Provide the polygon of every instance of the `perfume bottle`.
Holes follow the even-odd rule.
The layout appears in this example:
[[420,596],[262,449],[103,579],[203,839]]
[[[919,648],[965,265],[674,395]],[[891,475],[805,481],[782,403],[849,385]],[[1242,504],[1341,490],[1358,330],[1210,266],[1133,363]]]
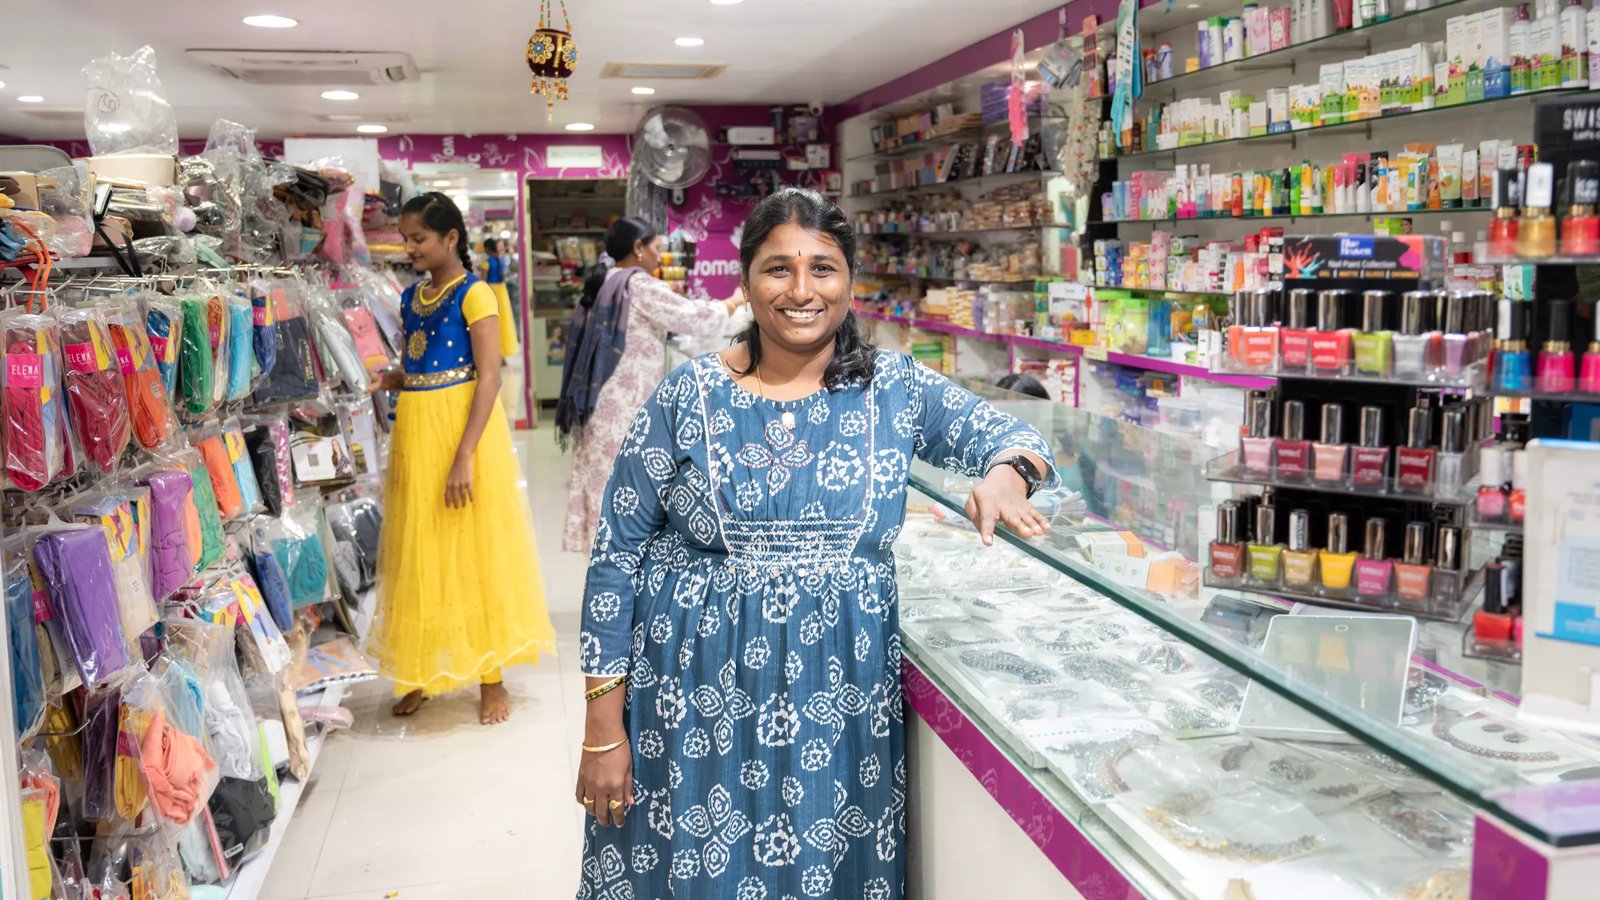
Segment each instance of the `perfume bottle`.
[[1518,257],[1530,259],[1542,259],[1554,255],[1556,248],[1556,224],[1552,214],[1554,178],[1552,163],[1535,163],[1528,167],[1524,197],[1523,215],[1518,225],[1516,245]]
[[1535,389],[1542,392],[1563,393],[1574,391],[1576,385],[1576,369],[1570,336],[1572,305],[1569,300],[1550,300],[1545,305],[1547,324],[1546,339],[1541,346],[1537,361],[1535,376]]
[[1311,370],[1318,375],[1338,375],[1347,374],[1351,361],[1351,332],[1342,326],[1344,306],[1352,292],[1344,290],[1328,289],[1317,293],[1317,329],[1309,334],[1311,361]]
[[1476,361],[1471,358],[1471,338],[1466,327],[1468,300],[1467,293],[1456,291],[1446,295],[1444,319],[1442,326],[1441,344],[1442,368],[1444,375],[1450,379],[1457,379]]
[[1597,329],[1582,358],[1576,390],[1586,393],[1600,393],[1600,308],[1591,305],[1590,323]]
[[1499,324],[1494,366],[1494,386],[1500,390],[1511,392],[1528,391],[1532,386],[1532,361],[1528,349],[1528,307],[1526,303],[1503,298],[1499,303]]
[[1600,201],[1600,163],[1592,159],[1579,159],[1570,163],[1567,169],[1565,187],[1567,204],[1565,214],[1560,223],[1560,253],[1565,256],[1586,257],[1600,255],[1600,217],[1595,213]]
[[1479,486],[1475,500],[1475,505],[1478,519],[1487,522],[1505,522],[1508,514],[1509,472],[1507,465],[1507,449],[1499,443],[1481,448],[1479,456]]
[[1454,619],[1460,599],[1462,583],[1461,560],[1461,530],[1453,526],[1441,526],[1437,529],[1435,544],[1435,565],[1432,575],[1432,612]]
[[1383,408],[1370,406],[1361,408],[1357,444],[1352,450],[1352,484],[1357,487],[1372,489],[1383,489],[1386,485],[1390,448],[1384,443],[1383,426]]
[[1526,485],[1529,465],[1528,456],[1526,450],[1518,450],[1511,454],[1511,467],[1512,471],[1511,488],[1508,499],[1508,519],[1511,523],[1520,524],[1525,520]]
[[1394,565],[1395,592],[1404,607],[1425,608],[1431,597],[1431,582],[1433,570],[1428,561],[1428,547],[1429,525],[1425,522],[1415,521],[1408,524],[1405,529],[1402,560]]
[[1407,291],[1401,297],[1401,321],[1399,333],[1393,336],[1393,374],[1398,377],[1419,380],[1430,378],[1437,366],[1435,361],[1438,355],[1436,348],[1440,340],[1439,332],[1432,330],[1432,318],[1437,296],[1433,291]]
[[1242,509],[1238,503],[1230,500],[1219,504],[1217,508],[1217,537],[1210,545],[1210,570],[1214,581],[1228,585],[1238,584],[1243,579],[1246,556],[1245,546],[1240,537]]
[[1276,507],[1264,502],[1255,507],[1255,527],[1252,541],[1248,544],[1249,572],[1250,581],[1256,585],[1272,587],[1279,583],[1281,556],[1285,546],[1275,541],[1276,519]]
[[1313,466],[1312,477],[1318,483],[1328,485],[1340,485],[1346,482],[1348,468],[1349,446],[1343,442],[1343,428],[1342,424],[1343,406],[1335,402],[1325,402],[1321,412],[1321,440],[1312,446]]
[[1468,411],[1464,408],[1454,408],[1444,411],[1440,433],[1440,447],[1435,459],[1434,488],[1436,495],[1450,499],[1460,493],[1463,483],[1465,434],[1467,429]]
[[1431,410],[1422,406],[1410,410],[1408,433],[1405,445],[1399,448],[1396,454],[1396,490],[1403,493],[1418,494],[1428,493],[1433,483],[1436,450],[1431,447],[1431,433],[1432,423]]
[[1389,377],[1392,366],[1393,333],[1385,329],[1386,309],[1390,302],[1391,292],[1379,290],[1369,290],[1362,293],[1362,329],[1353,336],[1354,352],[1354,370],[1356,374],[1374,377]]
[[1387,600],[1391,593],[1394,563],[1386,555],[1386,520],[1380,517],[1367,519],[1365,527],[1365,539],[1363,551],[1355,564],[1355,573],[1358,597],[1369,600]]
[[1512,168],[1496,169],[1492,185],[1493,218],[1490,224],[1487,250],[1490,257],[1496,260],[1509,260],[1517,255],[1518,229],[1517,209],[1521,204],[1521,178],[1519,170]]
[[1282,554],[1283,582],[1286,587],[1307,591],[1314,587],[1316,580],[1318,551],[1309,545],[1310,525],[1310,513],[1302,508],[1291,512],[1289,518],[1288,546]]
[[1287,374],[1297,374],[1306,372],[1310,364],[1312,335],[1316,333],[1311,328],[1311,314],[1316,294],[1312,289],[1298,288],[1288,292],[1286,300],[1287,306],[1285,327],[1280,331],[1280,371]]
[[1305,437],[1305,406],[1302,400],[1291,400],[1283,402],[1282,413],[1282,437],[1276,441],[1275,460],[1277,476],[1283,480],[1302,481],[1308,476],[1311,463],[1311,441]]
[[1242,465],[1245,472],[1263,478],[1270,477],[1274,470],[1275,440],[1272,436],[1272,402],[1265,394],[1252,398],[1247,434],[1240,439]]
[[1334,596],[1346,596],[1351,586],[1353,569],[1357,560],[1357,554],[1349,549],[1350,521],[1347,514],[1336,512],[1329,515],[1326,549],[1319,557],[1322,593]]

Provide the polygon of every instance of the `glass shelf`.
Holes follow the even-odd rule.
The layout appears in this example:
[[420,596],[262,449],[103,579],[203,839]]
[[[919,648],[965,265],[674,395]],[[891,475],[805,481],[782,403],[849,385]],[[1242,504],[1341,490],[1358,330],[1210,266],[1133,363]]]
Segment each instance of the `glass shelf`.
[[[1560,847],[1600,843],[1600,830],[1551,826],[1548,812],[1564,802],[1545,789],[1559,789],[1561,773],[1600,763],[1600,744],[1586,738],[1535,730],[1533,742],[1559,747],[1559,765],[1534,765],[1473,755],[1448,742],[1452,725],[1475,714],[1515,722],[1514,700],[1494,689],[1518,684],[1518,666],[1463,657],[1460,625],[1423,622],[1409,677],[1437,681],[1449,695],[1470,698],[1465,705],[1409,710],[1403,720],[1385,720],[1329,689],[1303,666],[1290,666],[1262,652],[1260,618],[1290,607],[1263,596],[1260,603],[1244,602],[1232,591],[1215,596],[1197,593],[1202,571],[1192,561],[1200,546],[1201,516],[1215,496],[1204,475],[1205,464],[1225,454],[1192,436],[1141,427],[1046,402],[1021,400],[994,388],[985,390],[1001,407],[1040,428],[1056,451],[1063,487],[1035,499],[1055,523],[1049,536],[1028,540],[999,528],[997,541],[1091,591],[1158,630],[1152,635],[1183,651],[1191,661],[1243,676],[1287,710],[1301,711],[1347,732],[1354,752],[1390,758],[1468,804],[1500,816],[1544,842]],[[925,555],[916,566],[902,559],[902,621],[909,638],[919,627],[918,579],[956,578],[964,571],[978,577],[949,596],[956,605],[1043,569],[1013,561],[1014,577],[983,571],[986,558],[961,516],[972,482],[918,462],[910,474],[912,487],[933,502],[933,520],[968,543],[968,550],[927,543],[922,535],[906,534],[896,549]],[[1040,603],[1073,605],[1083,589],[1063,583],[1039,589]],[[1144,537],[1142,557],[1123,556],[1105,549],[1128,545],[1125,538],[1108,540],[1119,529]],[[1067,612],[1051,613],[1042,624],[1058,625]]]
[[894,277],[917,279],[927,282],[949,283],[953,284],[962,283],[996,284],[1013,285],[1032,284],[1041,278],[1050,278],[1054,276],[1032,276],[1017,278],[990,278],[925,275],[909,272],[863,268],[856,273],[861,276]]
[[1057,174],[1051,170],[1034,169],[1013,172],[993,173],[974,177],[870,191],[857,192],[846,195],[846,199],[863,199],[871,197],[895,195],[971,185],[1005,183],[1026,178],[1035,178]]
[[1217,577],[1208,566],[1204,571],[1203,584],[1209,589],[1264,595],[1296,603],[1368,613],[1392,613],[1449,623],[1459,622],[1466,611],[1475,606],[1483,584],[1482,569],[1471,573],[1454,597],[1434,598],[1412,601],[1393,596],[1366,598],[1357,595],[1354,590],[1334,593],[1318,590],[1295,588],[1281,585],[1253,584]]
[[1062,223],[1041,223],[1037,224],[975,229],[873,231],[856,230],[856,234],[863,238],[903,237],[922,238],[933,240],[957,240],[973,236],[995,234],[1022,233],[1053,228],[1062,228],[1071,229],[1075,226]]
[[1491,386],[1483,392],[1493,396],[1547,402],[1600,404],[1600,394],[1574,391],[1566,392],[1532,391],[1534,390],[1522,391],[1501,389]]
[[1351,371],[1327,372],[1303,369],[1286,369],[1281,366],[1273,366],[1264,371],[1240,365],[1234,358],[1225,354],[1221,362],[1222,370],[1237,374],[1263,375],[1267,377],[1300,379],[1309,381],[1371,383],[1417,387],[1458,389],[1481,392],[1486,384],[1486,367],[1482,361],[1467,363],[1456,376],[1448,374],[1441,368],[1424,375],[1404,374],[1392,372],[1382,375],[1368,375]]
[[[1538,92],[1396,113],[1376,117],[1297,130],[1240,137],[1178,146],[1173,148],[1145,150],[1102,157],[1102,161],[1117,161],[1165,155],[1176,155],[1194,151],[1260,141],[1283,141],[1300,136],[1311,135],[1318,136],[1363,131],[1372,126],[1415,119],[1433,114],[1442,114],[1461,111],[1480,112],[1486,109],[1514,108],[1520,106],[1530,106],[1539,98],[1569,93],[1584,88],[1558,88]],[[1586,263],[1600,263],[1600,259],[1586,259]]]
[[[856,162],[899,158],[959,143],[973,142],[1000,128],[1009,126],[1009,118],[960,129],[952,133],[938,135],[893,148],[872,151],[846,158],[845,162]],[[1030,132],[1045,122],[1064,120],[1061,116],[1034,115],[1028,117]]]
[[1346,218],[1401,218],[1422,215],[1462,215],[1493,212],[1490,206],[1390,211],[1345,212],[1246,216],[1233,216],[1114,219],[1093,220],[1086,222],[1086,226],[1112,226],[1146,224],[1181,224],[1250,223],[1260,221],[1283,221]]
[[[1464,484],[1453,489],[1441,490],[1430,484],[1425,492],[1400,490],[1393,476],[1385,475],[1381,484],[1370,486],[1353,485],[1349,479],[1349,462],[1347,457],[1345,477],[1341,482],[1320,482],[1310,477],[1298,478],[1286,477],[1271,467],[1264,471],[1246,469],[1242,462],[1240,453],[1236,451],[1211,461],[1207,468],[1207,477],[1213,481],[1245,485],[1309,491],[1355,498],[1377,498],[1444,505],[1465,506],[1474,498],[1475,490]],[[1386,468],[1392,467],[1397,448],[1389,448]],[[1463,454],[1462,461],[1464,466],[1473,454]],[[1346,452],[1346,457],[1354,453],[1352,445]]]
[[1087,284],[1086,287],[1095,290],[1109,290],[1130,292],[1212,298],[1229,296],[1231,292],[1223,290],[1213,291],[1195,291],[1163,288],[1157,287],[1147,287],[1101,284]]

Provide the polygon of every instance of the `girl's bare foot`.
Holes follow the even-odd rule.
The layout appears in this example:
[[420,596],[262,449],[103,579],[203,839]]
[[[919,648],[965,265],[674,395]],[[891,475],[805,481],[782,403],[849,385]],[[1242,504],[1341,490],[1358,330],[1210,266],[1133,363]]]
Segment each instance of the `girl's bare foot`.
[[503,684],[481,684],[481,699],[480,720],[482,724],[491,725],[503,723],[509,719],[511,710],[509,695]]
[[392,709],[393,716],[404,717],[412,715],[423,705],[427,698],[422,690],[413,690],[396,702]]

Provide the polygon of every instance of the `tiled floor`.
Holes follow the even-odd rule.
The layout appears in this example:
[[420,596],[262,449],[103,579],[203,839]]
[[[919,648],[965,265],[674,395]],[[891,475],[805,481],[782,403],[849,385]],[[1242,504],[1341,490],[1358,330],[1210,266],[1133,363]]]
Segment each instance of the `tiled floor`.
[[576,642],[585,559],[559,550],[569,459],[558,452],[550,429],[519,433],[518,450],[526,471],[550,610],[560,639],[560,656],[536,667],[509,671],[506,680],[515,702],[512,721],[489,729],[478,724],[475,692],[432,700],[412,719],[391,717],[388,684],[357,685],[344,702],[355,714],[355,728],[329,737],[262,893],[262,900],[446,900],[495,897],[564,898],[575,894],[580,860],[582,809],[572,800],[583,714]]

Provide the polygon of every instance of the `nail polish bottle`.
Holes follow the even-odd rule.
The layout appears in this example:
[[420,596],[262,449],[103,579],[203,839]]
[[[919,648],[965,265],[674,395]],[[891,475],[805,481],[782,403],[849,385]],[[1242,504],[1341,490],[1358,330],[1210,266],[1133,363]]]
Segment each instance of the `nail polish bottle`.
[[1317,292],[1317,329],[1310,334],[1311,369],[1316,374],[1324,376],[1342,375],[1348,373],[1351,360],[1351,331],[1343,327],[1343,309],[1351,292],[1337,289],[1328,289]]
[[1470,356],[1470,337],[1466,327],[1468,296],[1462,292],[1451,292],[1445,299],[1445,309],[1441,339],[1442,371],[1449,380],[1459,378],[1473,362]]
[[1380,516],[1366,520],[1364,549],[1354,565],[1358,596],[1367,600],[1386,600],[1391,596],[1394,562],[1386,556],[1386,521]]
[[1436,366],[1434,349],[1440,333],[1431,330],[1431,320],[1436,294],[1430,291],[1409,291],[1402,294],[1400,332],[1393,337],[1393,372],[1396,377],[1420,380],[1431,377]]
[[1311,463],[1311,441],[1305,437],[1305,403],[1299,400],[1291,400],[1283,402],[1282,417],[1282,436],[1276,441],[1275,458],[1277,476],[1279,480],[1302,481],[1309,475]]
[[1570,163],[1567,169],[1566,182],[1567,205],[1565,214],[1560,224],[1560,253],[1565,256],[1588,257],[1600,255],[1600,218],[1595,211],[1600,202],[1600,164],[1592,159],[1580,159]]
[[1578,391],[1591,394],[1600,393],[1600,308],[1591,307],[1591,325],[1595,326],[1596,331],[1582,358],[1577,386]]
[[1343,442],[1342,414],[1344,406],[1335,402],[1327,402],[1322,406],[1320,441],[1312,446],[1313,465],[1312,476],[1316,482],[1326,485],[1342,485],[1347,481],[1349,446]]
[[1488,254],[1495,260],[1509,260],[1517,255],[1518,224],[1517,213],[1521,197],[1520,172],[1516,169],[1497,169],[1492,183],[1494,211],[1488,234]]
[[1485,588],[1483,606],[1474,616],[1474,635],[1478,642],[1485,643],[1506,642],[1513,639],[1513,622],[1504,595],[1505,583],[1505,564],[1497,560],[1486,564],[1484,570]]
[[1217,508],[1217,537],[1210,545],[1210,567],[1213,580],[1226,585],[1234,585],[1240,583],[1244,574],[1246,555],[1245,545],[1240,537],[1242,510],[1238,503],[1230,500],[1219,504]]
[[1412,494],[1426,494],[1432,489],[1435,464],[1436,451],[1431,445],[1432,418],[1430,409],[1419,407],[1410,410],[1407,442],[1396,452],[1396,492]]
[[1480,483],[1475,500],[1478,520],[1486,522],[1505,522],[1508,514],[1509,472],[1507,465],[1507,451],[1501,444],[1491,444],[1480,449],[1479,477]]
[[1268,478],[1274,472],[1275,439],[1272,435],[1272,403],[1265,395],[1253,398],[1247,434],[1240,439],[1243,470],[1253,476]]
[[1288,292],[1285,327],[1280,331],[1280,358],[1279,371],[1288,374],[1298,374],[1306,372],[1310,363],[1312,331],[1311,326],[1311,316],[1316,294],[1312,289],[1298,288]]
[[1255,528],[1252,541],[1248,544],[1249,570],[1250,581],[1258,586],[1275,587],[1279,582],[1280,566],[1284,545],[1275,541],[1276,507],[1262,502],[1255,510]]
[[1318,551],[1309,545],[1310,523],[1310,513],[1302,508],[1290,512],[1289,521],[1288,546],[1282,555],[1283,581],[1285,586],[1308,593],[1316,584]]
[[1463,408],[1452,408],[1444,411],[1440,432],[1440,444],[1435,463],[1434,482],[1434,494],[1443,498],[1453,498],[1459,494],[1463,485],[1465,435],[1467,426],[1467,410]]
[[1453,526],[1441,526],[1436,530],[1435,549],[1435,565],[1432,575],[1432,612],[1454,619],[1462,585],[1461,558],[1461,530]]
[[1429,526],[1427,522],[1415,521],[1408,524],[1405,529],[1402,560],[1394,565],[1396,593],[1403,607],[1424,608],[1431,598],[1431,578],[1433,570],[1428,560],[1428,548]]
[[1387,377],[1391,374],[1393,334],[1385,328],[1386,309],[1392,296],[1391,292],[1379,290],[1369,290],[1362,293],[1362,329],[1353,336],[1354,352],[1354,370],[1356,374],[1372,377]]
[[1545,305],[1547,324],[1546,339],[1541,345],[1536,366],[1535,389],[1542,392],[1563,393],[1574,391],[1576,384],[1576,369],[1570,336],[1572,305],[1569,300],[1550,300]]
[[1239,360],[1244,370],[1260,372],[1275,372],[1278,360],[1278,329],[1274,323],[1275,290],[1264,288],[1248,293],[1248,324],[1243,328],[1241,337],[1243,344]]
[[1492,359],[1493,346],[1497,328],[1497,313],[1498,305],[1496,295],[1487,291],[1466,291],[1467,302],[1469,351],[1469,365]]
[[1551,212],[1554,185],[1553,166],[1549,163],[1535,163],[1528,168],[1522,217],[1518,225],[1516,244],[1518,257],[1529,259],[1542,259],[1554,255],[1556,248],[1556,224]]
[[1347,596],[1351,586],[1353,569],[1358,555],[1349,549],[1350,521],[1347,514],[1336,512],[1329,515],[1327,544],[1319,559],[1320,577],[1323,594],[1335,596]]
[[1352,450],[1352,483],[1355,487],[1380,490],[1386,486],[1390,448],[1383,441],[1383,411],[1381,407],[1362,407],[1360,414],[1358,443]]
[[1526,302],[1504,299],[1499,302],[1499,325],[1494,367],[1494,385],[1498,390],[1516,392],[1529,390],[1532,386],[1532,360],[1528,348],[1528,307]]
[[1511,488],[1508,499],[1508,520],[1514,524],[1522,524],[1525,519],[1526,484],[1528,471],[1528,458],[1526,450],[1517,450],[1511,456],[1512,471]]

